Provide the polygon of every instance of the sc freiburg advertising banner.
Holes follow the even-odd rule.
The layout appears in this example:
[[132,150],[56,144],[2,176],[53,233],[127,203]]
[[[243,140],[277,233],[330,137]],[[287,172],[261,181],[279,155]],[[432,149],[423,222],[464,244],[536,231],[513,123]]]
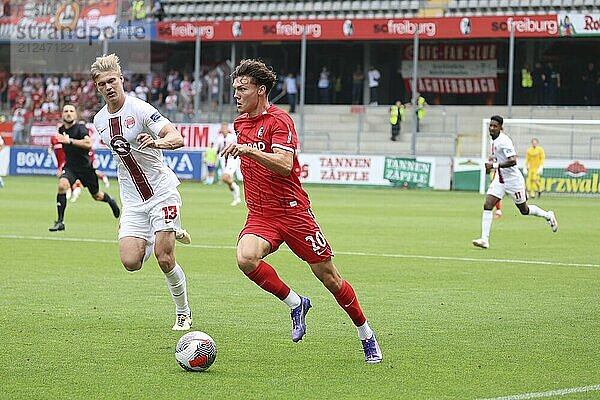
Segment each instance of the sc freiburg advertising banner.
[[559,35],[558,18],[556,14],[546,15],[450,17],[442,18],[355,19],[297,20],[181,21],[158,22],[156,26],[156,39],[160,41],[195,41],[199,32],[203,41],[300,41],[304,30],[308,40],[411,40],[418,30],[420,39],[447,39],[508,37],[510,30],[514,30],[516,37],[554,37]]

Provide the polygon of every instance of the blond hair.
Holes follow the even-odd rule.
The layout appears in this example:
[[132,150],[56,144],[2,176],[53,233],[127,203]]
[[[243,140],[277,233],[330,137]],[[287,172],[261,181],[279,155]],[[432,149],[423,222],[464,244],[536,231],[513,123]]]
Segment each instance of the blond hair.
[[121,75],[121,68],[119,62],[119,57],[113,53],[109,55],[104,55],[101,57],[97,57],[95,61],[91,66],[90,72],[92,80],[96,81],[99,75],[104,72],[114,72]]

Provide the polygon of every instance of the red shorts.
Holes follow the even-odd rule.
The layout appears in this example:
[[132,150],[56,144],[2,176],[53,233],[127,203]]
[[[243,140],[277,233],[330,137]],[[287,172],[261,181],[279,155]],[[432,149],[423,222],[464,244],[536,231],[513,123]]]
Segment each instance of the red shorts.
[[243,229],[240,233],[238,239],[247,234],[252,234],[260,237],[269,242],[271,246],[270,253],[275,252],[284,241],[292,251],[301,259],[310,264],[320,263],[325,261],[333,255],[332,249],[323,234],[310,209],[299,212],[279,215],[278,216],[266,217],[250,214]]

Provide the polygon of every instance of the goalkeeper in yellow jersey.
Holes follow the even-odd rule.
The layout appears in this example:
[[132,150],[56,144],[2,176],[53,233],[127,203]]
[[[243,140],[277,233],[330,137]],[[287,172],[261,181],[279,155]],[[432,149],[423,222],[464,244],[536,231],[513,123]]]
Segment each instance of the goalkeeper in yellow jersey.
[[531,198],[532,198],[541,196],[542,189],[540,186],[540,177],[543,172],[543,166],[545,159],[545,154],[543,148],[539,146],[539,141],[536,137],[531,140],[531,147],[527,149],[525,164],[527,177],[526,182],[526,186]]

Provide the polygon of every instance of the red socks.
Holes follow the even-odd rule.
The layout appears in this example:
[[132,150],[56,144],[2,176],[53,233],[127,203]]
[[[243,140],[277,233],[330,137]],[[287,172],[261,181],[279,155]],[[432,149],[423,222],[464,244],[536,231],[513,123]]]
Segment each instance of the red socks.
[[366,321],[366,319],[359,304],[358,300],[354,291],[352,287],[348,282],[344,280],[342,285],[338,291],[333,294],[335,298],[338,303],[351,318],[355,326],[362,326]]
[[290,288],[281,280],[274,269],[267,263],[261,260],[258,266],[252,271],[246,274],[246,276],[267,292],[271,293],[281,300],[284,300],[290,292]]

